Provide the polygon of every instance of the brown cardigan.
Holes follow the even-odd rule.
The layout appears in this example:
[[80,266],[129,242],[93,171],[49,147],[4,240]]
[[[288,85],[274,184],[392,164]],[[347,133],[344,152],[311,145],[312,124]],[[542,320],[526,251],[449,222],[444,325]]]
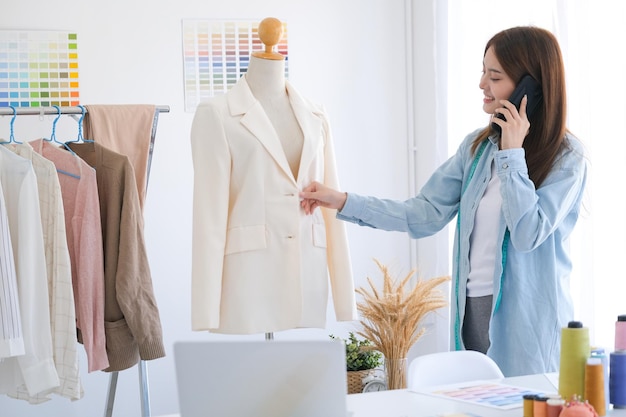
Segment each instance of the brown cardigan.
[[70,148],[96,170],[103,234],[105,289],[105,322],[106,348],[110,366],[104,370],[108,372],[124,370],[136,364],[140,360],[151,360],[165,356],[159,314],[153,291],[152,282],[143,233],[143,220],[133,168],[127,156],[115,152],[95,142],[69,143]]

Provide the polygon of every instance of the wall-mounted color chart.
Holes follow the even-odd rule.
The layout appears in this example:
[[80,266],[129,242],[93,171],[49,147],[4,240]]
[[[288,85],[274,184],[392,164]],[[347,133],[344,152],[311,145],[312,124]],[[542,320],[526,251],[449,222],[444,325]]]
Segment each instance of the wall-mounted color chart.
[[[226,93],[247,70],[250,55],[254,51],[264,50],[264,46],[258,38],[258,25],[261,20],[255,21],[223,21],[192,19],[183,19],[182,24],[185,104],[185,111],[194,112],[198,103],[216,95]],[[288,77],[288,46],[287,25],[283,22],[284,34],[279,44],[275,46],[276,51],[285,56],[285,76]]]
[[75,106],[79,104],[79,84],[77,34],[72,32],[50,31],[34,31],[0,30],[0,107],[47,107],[55,105],[62,106]]

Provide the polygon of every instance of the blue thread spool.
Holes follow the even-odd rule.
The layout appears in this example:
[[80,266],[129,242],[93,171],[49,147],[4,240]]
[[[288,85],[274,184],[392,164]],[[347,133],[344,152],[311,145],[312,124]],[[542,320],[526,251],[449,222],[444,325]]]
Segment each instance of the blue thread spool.
[[626,351],[623,350],[610,353],[610,375],[609,379],[610,401],[614,408],[619,409],[626,408]]

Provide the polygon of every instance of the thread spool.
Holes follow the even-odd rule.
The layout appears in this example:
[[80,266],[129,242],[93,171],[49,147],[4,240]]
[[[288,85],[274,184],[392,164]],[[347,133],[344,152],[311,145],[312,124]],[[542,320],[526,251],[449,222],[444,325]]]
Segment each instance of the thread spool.
[[562,328],[561,341],[561,348],[559,378],[559,395],[568,402],[576,396],[584,396],[584,379],[586,363],[590,355],[589,333],[588,328],[583,327],[582,323],[577,321],[571,321],[566,328]]
[[534,417],[534,400],[537,396],[534,394],[525,394],[523,397],[523,417]]
[[615,324],[615,350],[617,351],[622,350],[626,350],[626,314],[622,315],[619,315]]
[[605,416],[606,414],[605,396],[604,387],[604,371],[601,358],[592,357],[587,360],[585,371],[585,386],[584,397],[594,408],[599,416]]
[[600,358],[603,367],[604,385],[605,409],[608,414],[610,407],[609,392],[609,360],[608,356],[605,352],[605,348],[593,348],[591,352],[591,358]]
[[536,395],[534,399],[533,404],[533,416],[536,417],[547,417],[547,402],[548,398],[544,396],[540,395]]
[[623,350],[610,353],[610,374],[609,381],[610,401],[614,408],[619,409],[626,408],[626,351]]
[[562,410],[565,404],[565,400],[564,400],[560,398],[548,398],[547,402],[547,417],[559,417]]

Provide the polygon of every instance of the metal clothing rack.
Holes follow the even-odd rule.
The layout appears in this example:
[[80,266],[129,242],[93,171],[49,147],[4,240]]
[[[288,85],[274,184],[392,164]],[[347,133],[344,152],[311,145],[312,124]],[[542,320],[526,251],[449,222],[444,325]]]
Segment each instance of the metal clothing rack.
[[[68,107],[0,107],[0,116],[35,115],[43,116],[46,115],[81,115],[88,112],[88,109],[83,106],[72,106]],[[150,407],[149,390],[147,368],[146,361],[140,360],[138,367],[140,389],[141,411],[141,417],[151,417]],[[153,120],[150,140],[149,153],[146,178],[147,176],[146,186],[147,188],[149,177],[152,157],[158,122],[159,113],[168,113],[170,110],[169,106],[160,105],[155,107],[155,112]],[[105,417],[111,417],[112,414],[119,371],[114,371],[110,373],[110,378],[105,407]]]
[[[55,115],[59,114],[59,110],[55,107],[0,107],[0,116],[25,115]],[[78,106],[71,106],[69,107],[59,107],[60,111],[60,114],[66,115],[80,115],[83,113],[83,109]],[[155,107],[155,113],[167,113],[170,111],[170,107],[165,105],[160,105]],[[153,136],[155,133],[154,124],[153,126]],[[85,113],[88,113],[88,109],[85,107]],[[154,118],[158,121],[158,116]]]

